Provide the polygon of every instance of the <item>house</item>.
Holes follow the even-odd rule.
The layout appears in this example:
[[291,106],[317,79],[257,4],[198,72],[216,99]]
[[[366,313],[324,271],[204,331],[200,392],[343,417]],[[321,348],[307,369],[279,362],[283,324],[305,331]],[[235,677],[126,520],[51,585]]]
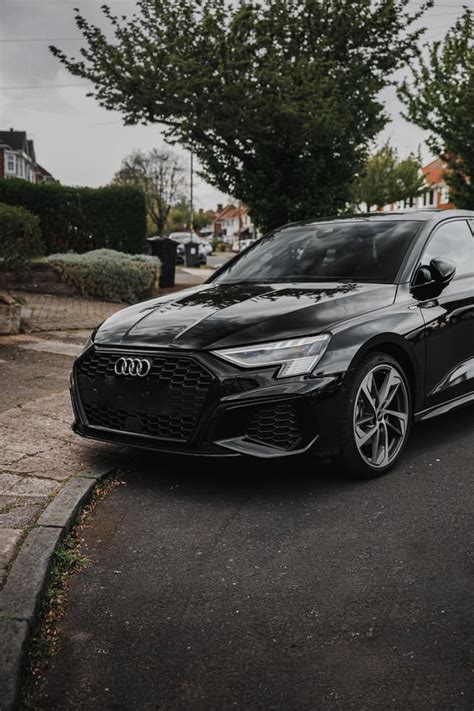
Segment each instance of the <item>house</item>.
[[34,183],[48,183],[57,182],[50,173],[36,162],[36,158],[33,140],[28,139],[25,131],[16,131],[11,128],[9,131],[0,131],[0,178],[18,178]]
[[36,163],[36,182],[39,183],[45,184],[58,183],[58,181],[44,168],[40,165]]
[[214,237],[231,244],[238,238],[245,239],[256,237],[256,230],[245,206],[240,203],[237,207],[232,204],[225,206],[218,204],[213,223]]
[[443,176],[446,169],[446,165],[439,157],[420,169],[425,177],[425,182],[427,190],[422,196],[401,201],[383,207],[380,211],[389,212],[410,208],[416,209],[427,208],[450,209],[454,207],[453,203],[449,199],[449,188]]
[[419,203],[416,207],[433,207],[441,209],[451,209],[455,206],[449,199],[449,188],[443,176],[446,169],[446,164],[439,157],[421,169],[425,177],[425,181],[429,189],[422,197],[418,198]]

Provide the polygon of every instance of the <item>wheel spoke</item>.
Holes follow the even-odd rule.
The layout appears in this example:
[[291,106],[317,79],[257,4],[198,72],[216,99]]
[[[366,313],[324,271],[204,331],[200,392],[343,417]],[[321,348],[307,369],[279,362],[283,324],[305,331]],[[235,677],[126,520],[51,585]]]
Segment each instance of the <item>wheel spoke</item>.
[[385,410],[385,418],[392,417],[399,421],[402,435],[405,431],[407,426],[408,420],[408,416],[406,413],[393,410]]
[[385,377],[379,393],[379,401],[380,407],[386,408],[394,398],[394,396],[401,384],[401,380],[397,373],[392,369],[390,369]]
[[377,402],[371,391],[373,388],[373,376],[371,372],[364,380],[362,384],[362,391],[369,405],[376,414],[377,408]]
[[380,426],[381,438],[381,446],[382,452],[380,461],[378,462],[379,466],[386,466],[389,462],[389,446],[390,448],[389,435],[388,430],[385,422],[383,421]]
[[[385,422],[387,426],[388,427],[400,437],[403,436],[404,432],[403,427],[401,424],[400,427],[399,427],[388,419],[386,419]],[[395,421],[398,422],[400,421]]]
[[358,427],[363,427],[369,424],[374,422],[374,416],[370,414],[371,415],[366,415],[361,417],[357,420],[356,425]]
[[372,427],[369,431],[360,433],[360,435],[358,431],[358,425],[356,425],[356,429],[355,434],[356,434],[357,444],[359,448],[371,440],[378,431],[378,426],[376,425]]
[[372,462],[377,465],[378,463],[379,455],[380,433],[380,429],[378,425],[376,427],[376,431],[373,437],[372,444]]

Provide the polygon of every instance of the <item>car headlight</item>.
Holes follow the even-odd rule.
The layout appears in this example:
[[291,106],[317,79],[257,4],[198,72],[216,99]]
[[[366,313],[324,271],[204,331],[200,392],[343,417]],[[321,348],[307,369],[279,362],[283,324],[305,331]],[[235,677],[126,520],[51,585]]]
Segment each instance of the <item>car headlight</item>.
[[236,365],[246,368],[262,367],[276,365],[281,365],[277,378],[285,377],[310,373],[324,354],[330,341],[330,335],[326,334],[316,336],[299,338],[288,340],[284,340],[229,349],[215,350],[213,354]]
[[88,337],[86,342],[85,342],[83,347],[83,351],[87,350],[94,342],[94,339],[98,329],[98,327],[92,331]]

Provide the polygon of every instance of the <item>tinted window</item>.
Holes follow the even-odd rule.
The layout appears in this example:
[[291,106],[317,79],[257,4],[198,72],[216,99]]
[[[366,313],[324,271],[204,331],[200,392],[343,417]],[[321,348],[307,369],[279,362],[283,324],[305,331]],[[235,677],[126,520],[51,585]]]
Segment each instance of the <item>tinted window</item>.
[[293,227],[280,230],[257,242],[217,278],[217,282],[249,281],[253,282],[270,281],[352,280],[357,281],[393,282],[409,247],[419,228],[419,223],[412,221],[384,221],[360,221],[325,223]]
[[430,240],[422,258],[422,263],[428,266],[432,258],[445,258],[450,260],[456,264],[456,276],[462,276],[470,273],[474,273],[474,239],[467,222],[463,220],[447,223],[438,228]]

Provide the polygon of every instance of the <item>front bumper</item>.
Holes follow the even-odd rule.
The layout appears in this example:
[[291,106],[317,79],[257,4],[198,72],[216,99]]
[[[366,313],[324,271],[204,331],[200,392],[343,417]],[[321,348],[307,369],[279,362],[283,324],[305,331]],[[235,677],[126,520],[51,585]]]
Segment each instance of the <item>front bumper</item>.
[[[342,376],[318,377],[309,376],[275,379],[276,369],[243,370],[223,361],[209,353],[198,352],[91,346],[76,360],[71,378],[71,396],[75,417],[73,428],[77,434],[90,438],[179,454],[228,457],[243,455],[265,458],[290,456],[309,451],[323,454],[337,450],[337,422]],[[150,377],[143,378],[116,376],[112,365],[121,356],[150,358],[154,365]]]

